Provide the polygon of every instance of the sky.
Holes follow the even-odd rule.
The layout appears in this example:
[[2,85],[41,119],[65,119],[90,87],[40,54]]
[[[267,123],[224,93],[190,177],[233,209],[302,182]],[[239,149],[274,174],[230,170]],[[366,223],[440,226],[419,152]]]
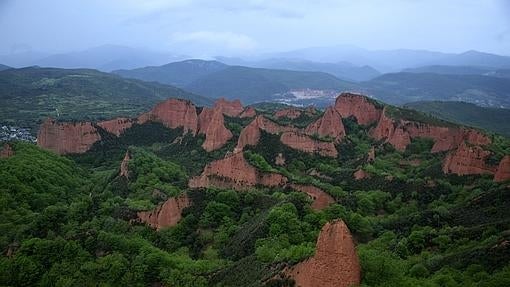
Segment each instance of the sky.
[[309,0],[220,0],[214,1],[194,0],[0,0],[0,55],[27,51],[60,52],[77,51],[107,44],[119,45],[202,57],[213,56],[243,56],[321,46],[352,45],[371,50],[408,48],[450,52],[460,52],[474,50],[510,55],[510,1],[504,0]]

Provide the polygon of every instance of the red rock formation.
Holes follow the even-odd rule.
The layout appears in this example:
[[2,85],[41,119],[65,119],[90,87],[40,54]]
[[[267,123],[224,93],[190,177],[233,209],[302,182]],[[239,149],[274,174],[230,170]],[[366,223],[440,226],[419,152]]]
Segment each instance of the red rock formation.
[[494,181],[499,182],[510,180],[510,155],[506,155],[500,162],[498,166],[495,174]]
[[345,135],[345,129],[343,125],[341,116],[334,108],[328,107],[325,111],[324,115],[306,128],[305,132],[310,135],[318,135],[322,137],[329,137],[335,139],[336,142],[339,142]]
[[335,109],[338,111],[342,118],[346,118],[352,116],[357,120],[358,124],[363,125],[368,125],[375,122],[379,119],[381,112],[367,97],[360,95],[349,93],[342,93],[336,100],[335,105]]
[[15,153],[11,145],[7,143],[4,143],[2,150],[0,150],[0,158],[8,158],[12,156],[14,156]]
[[130,128],[136,121],[136,119],[121,118],[117,118],[115,119],[99,122],[98,125],[99,126],[109,132],[117,136],[117,137],[121,135],[125,130]]
[[306,185],[290,184],[289,186],[293,189],[307,194],[312,198],[313,202],[311,206],[313,209],[317,210],[321,210],[327,207],[331,204],[335,202],[335,200],[329,194],[325,192],[321,189],[312,185]]
[[278,119],[281,118],[285,117],[291,119],[295,119],[299,117],[303,112],[302,110],[292,107],[288,108],[287,108],[276,111],[273,116]]
[[186,194],[183,194],[178,197],[174,197],[169,199],[151,211],[143,211],[137,213],[138,219],[142,222],[146,223],[152,227],[158,229],[174,226],[180,221],[182,217],[182,210],[190,205],[190,201]]
[[201,175],[193,178],[189,182],[189,187],[194,188],[209,187],[230,188],[238,190],[244,190],[257,185],[273,187],[276,186],[282,186],[286,183],[287,178],[277,173],[266,173],[258,170],[246,161],[242,152],[227,155],[224,159],[213,161],[207,165]]
[[275,159],[275,164],[281,166],[285,165],[285,160],[286,162],[285,158],[282,153],[278,153],[278,154]]
[[263,130],[269,133],[273,134],[277,134],[288,131],[297,131],[296,127],[285,126],[281,126],[268,119],[261,115],[259,115],[247,126],[241,131],[235,151],[242,151],[245,146],[249,145],[253,146],[257,144],[260,138],[260,130]]
[[485,150],[478,146],[469,146],[463,142],[455,151],[451,151],[446,157],[443,163],[443,173],[451,173],[459,175],[482,174],[493,174],[495,169],[489,166],[485,163],[491,152]]
[[59,154],[83,153],[90,149],[93,144],[101,139],[101,138],[96,128],[90,122],[72,123],[59,123],[55,120],[48,118],[40,127],[38,134],[37,141],[38,146],[48,150],[51,150]]
[[130,157],[129,151],[126,151],[125,156],[122,161],[120,167],[120,171],[119,176],[122,176],[126,178],[127,179],[129,179],[129,162],[131,159],[131,155]]
[[292,131],[290,132],[285,132],[282,134],[280,139],[282,143],[294,149],[309,153],[316,153],[322,156],[333,157],[338,157],[338,152],[333,142],[327,142],[313,139],[307,135]]
[[296,265],[285,272],[295,280],[296,286],[305,287],[343,287],[356,286],[360,284],[360,266],[353,239],[348,228],[342,220],[336,220],[325,224],[319,235],[316,246],[316,252],[313,257]]
[[139,116],[138,120],[141,124],[150,121],[155,121],[160,122],[168,128],[174,128],[183,127],[185,132],[191,132],[192,134],[196,134],[198,127],[198,118],[195,106],[190,101],[179,99],[169,99],[158,104],[150,111]]
[[366,172],[362,169],[360,169],[356,171],[353,175],[356,180],[362,180],[360,179],[370,178],[370,174]]
[[241,103],[237,98],[237,100],[229,101],[223,98],[219,98],[215,103],[213,108],[218,109],[224,114],[231,117],[238,117],[242,113],[244,109]]
[[248,118],[255,117],[256,115],[256,110],[252,107],[247,107],[240,115],[239,117],[242,118]]
[[198,121],[199,125],[199,133],[205,134],[206,138],[202,146],[205,150],[209,152],[220,148],[227,142],[231,139],[233,135],[230,130],[225,127],[224,122],[224,117],[221,109],[217,107],[213,109],[207,108],[205,107],[200,114]]
[[403,151],[411,141],[412,138],[430,138],[434,140],[434,145],[431,152],[439,152],[451,150],[456,148],[465,141],[474,145],[487,145],[492,141],[487,136],[475,130],[471,129],[452,127],[438,126],[417,122],[405,120],[395,120],[387,116],[385,107],[382,113],[376,127],[370,131],[372,137],[378,140],[384,140],[392,145],[398,150]]

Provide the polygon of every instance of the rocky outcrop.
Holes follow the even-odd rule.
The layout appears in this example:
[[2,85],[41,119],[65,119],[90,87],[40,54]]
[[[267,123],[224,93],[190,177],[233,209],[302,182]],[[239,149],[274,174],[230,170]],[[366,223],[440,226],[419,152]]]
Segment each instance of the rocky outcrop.
[[310,135],[317,135],[321,137],[329,137],[335,140],[335,142],[339,142],[345,135],[345,129],[343,125],[341,116],[334,108],[328,107],[325,111],[324,115],[306,128],[305,132]]
[[214,105],[214,109],[218,109],[224,114],[231,117],[236,117],[240,116],[244,109],[240,101],[241,100],[237,100],[229,101],[223,98],[221,98],[216,101]]
[[302,110],[296,108],[290,107],[292,108],[287,108],[279,110],[277,110],[273,115],[276,119],[287,117],[285,118],[294,119],[300,117],[303,112]]
[[252,107],[247,107],[240,115],[239,117],[242,118],[248,118],[255,117],[256,115],[256,110]]
[[233,136],[230,130],[225,127],[224,122],[224,118],[222,110],[220,108],[216,107],[212,109],[205,107],[200,114],[198,119],[199,133],[205,134],[206,138],[202,146],[205,150],[209,152],[220,148],[230,140]]
[[15,153],[13,148],[12,147],[9,143],[4,143],[4,144],[1,150],[0,151],[0,158],[8,158],[14,156]]
[[130,128],[135,122],[136,124],[136,119],[122,118],[118,118],[110,120],[104,121],[103,121],[96,124],[108,132],[117,136],[117,137],[121,135],[125,130]]
[[124,177],[127,179],[129,179],[129,162],[131,159],[131,157],[129,151],[126,151],[125,155],[120,165],[120,169],[119,176]]
[[190,101],[179,99],[169,99],[158,104],[150,111],[139,116],[138,121],[142,124],[149,121],[153,121],[160,122],[168,128],[176,128],[183,127],[185,132],[191,132],[192,134],[196,134],[198,127],[198,118],[196,108]]
[[313,201],[311,207],[316,210],[321,210],[327,207],[336,201],[327,193],[321,189],[312,185],[306,185],[290,184],[289,187],[295,190],[306,193]]
[[349,93],[342,93],[336,100],[335,104],[335,108],[341,116],[342,118],[346,118],[352,116],[357,120],[358,124],[363,125],[368,125],[374,123],[378,121],[381,114],[381,109],[377,108],[367,97],[361,95]]
[[500,162],[498,166],[495,174],[494,181],[499,182],[510,180],[510,155],[506,155]]
[[416,138],[430,138],[434,140],[434,144],[432,148],[431,152],[441,152],[456,149],[461,143],[466,142],[475,145],[486,145],[491,142],[490,138],[476,130],[472,129],[450,126],[437,126],[430,124],[400,119],[399,120],[393,119],[387,115],[386,107],[381,115],[377,126],[370,131],[371,136],[377,140],[383,140],[395,147],[395,149],[402,151],[406,149],[407,145],[411,143],[411,139]]
[[470,146],[464,143],[462,143],[456,150],[452,151],[448,154],[444,160],[443,165],[443,172],[446,174],[451,173],[459,175],[482,174],[493,174],[495,170],[491,167],[486,164],[486,159],[490,156],[490,152],[485,150],[478,146]]
[[236,148],[236,152],[243,150],[245,146],[249,145],[253,146],[257,144],[260,138],[261,133],[259,132],[262,130],[269,133],[273,134],[277,134],[282,133],[288,131],[297,131],[296,127],[285,126],[281,126],[274,122],[268,119],[261,115],[259,115],[249,124],[241,131]]
[[322,156],[331,157],[338,157],[338,152],[333,142],[316,140],[308,136],[308,135],[293,131],[289,132],[285,132],[281,135],[280,139],[282,143],[294,149],[309,153],[314,153],[318,154]]
[[336,220],[325,224],[319,235],[316,246],[316,252],[313,257],[294,266],[286,270],[286,274],[295,280],[295,286],[308,287],[343,287],[356,286],[360,284],[360,266],[358,257],[356,253],[354,241],[348,228],[342,220]]
[[182,210],[190,205],[190,200],[186,194],[184,194],[178,197],[174,197],[169,199],[151,211],[142,211],[137,213],[138,220],[158,230],[164,228],[174,226],[180,221],[182,217]]
[[370,178],[370,174],[366,172],[362,169],[358,169],[353,175],[355,180],[359,180],[363,179]]
[[375,160],[375,148],[373,147],[371,147],[367,155],[367,162],[374,162]]
[[188,184],[190,188],[204,188],[208,187],[229,188],[237,190],[245,190],[258,185],[271,187],[282,186],[287,182],[287,178],[280,174],[276,173],[268,173],[259,171],[248,163],[244,157],[243,151],[226,156],[224,159],[213,161],[207,165],[201,175],[191,179]]
[[89,150],[95,142],[99,141],[101,138],[95,126],[89,122],[67,123],[60,123],[53,119],[49,118],[40,126],[37,138],[37,145],[45,149],[53,151],[59,154],[70,154],[83,153]]
[[278,153],[278,154],[275,158],[275,164],[281,166],[285,165],[286,160],[282,153]]

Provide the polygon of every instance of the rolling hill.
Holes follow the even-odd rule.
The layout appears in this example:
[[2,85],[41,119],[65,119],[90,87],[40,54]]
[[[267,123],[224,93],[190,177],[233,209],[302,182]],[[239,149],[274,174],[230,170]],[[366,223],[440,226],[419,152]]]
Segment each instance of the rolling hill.
[[510,109],[488,108],[478,106],[474,104],[462,102],[440,101],[432,101],[428,102],[415,102],[406,104],[405,107],[426,113],[439,118],[465,125],[467,125],[484,129],[510,137]]
[[214,98],[223,97],[233,99],[238,98],[245,103],[251,103],[263,101],[273,100],[277,97],[284,97],[289,92],[295,90],[310,90],[331,91],[335,93],[356,86],[353,83],[341,80],[329,74],[320,72],[309,72],[253,68],[238,66],[232,66],[220,71],[198,79],[185,87],[189,91]]
[[193,60],[186,60],[184,61],[171,63],[161,66],[152,66],[130,70],[117,70],[112,72],[124,77],[138,79],[146,81],[155,81],[160,83],[173,85],[179,87],[183,87],[200,78],[227,68],[229,66],[217,61]]
[[2,71],[10,68],[12,68],[6,65],[0,64],[0,71]]
[[204,97],[192,94],[175,87],[156,83],[149,83],[138,80],[125,79],[118,76],[93,70],[81,69],[70,70],[65,69],[30,67],[29,68],[11,69],[0,72],[0,122],[14,122],[21,125],[34,126],[43,118],[50,116],[65,119],[95,119],[135,115],[148,109],[158,102],[170,97],[189,99],[202,105],[207,105],[212,102]]
[[382,75],[370,81],[361,83],[362,87],[369,93],[379,99],[394,104],[404,104],[409,102],[424,101],[463,101],[477,104],[481,106],[494,107],[510,107],[510,81],[504,78],[476,75],[445,75],[430,73],[394,73]]

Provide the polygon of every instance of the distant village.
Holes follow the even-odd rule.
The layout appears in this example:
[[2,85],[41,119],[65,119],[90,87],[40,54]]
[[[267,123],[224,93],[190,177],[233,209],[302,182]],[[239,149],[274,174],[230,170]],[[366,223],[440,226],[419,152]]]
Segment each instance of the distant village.
[[5,125],[1,125],[0,132],[0,142],[9,141],[23,141],[35,143],[37,142],[37,139],[31,133],[31,129],[29,128],[25,128],[14,126]]

